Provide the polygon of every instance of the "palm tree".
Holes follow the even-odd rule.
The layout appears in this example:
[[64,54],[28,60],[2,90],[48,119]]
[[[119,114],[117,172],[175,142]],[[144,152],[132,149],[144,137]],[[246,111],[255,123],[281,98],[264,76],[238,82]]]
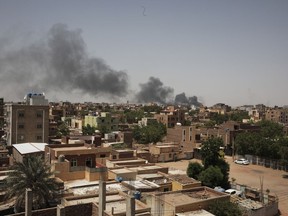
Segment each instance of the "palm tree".
[[25,204],[25,192],[26,188],[31,188],[33,195],[33,209],[38,209],[42,208],[49,207],[49,201],[55,197],[57,190],[57,184],[50,169],[50,166],[44,161],[42,157],[38,156],[28,156],[23,159],[23,162],[16,162],[12,167],[13,172],[9,172],[8,176],[5,181],[7,190],[7,199],[15,198],[15,208],[14,206],[16,212],[23,211]]

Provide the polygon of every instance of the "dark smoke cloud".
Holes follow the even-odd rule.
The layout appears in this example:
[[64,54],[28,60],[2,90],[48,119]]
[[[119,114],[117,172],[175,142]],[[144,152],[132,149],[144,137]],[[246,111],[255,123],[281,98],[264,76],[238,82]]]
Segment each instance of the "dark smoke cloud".
[[173,88],[164,86],[163,85],[159,78],[151,77],[150,77],[147,83],[140,84],[140,90],[136,95],[136,100],[140,103],[155,102],[163,104],[166,104],[170,98],[173,94],[174,91]]
[[189,106],[193,105],[197,107],[199,107],[203,104],[199,102],[197,96],[188,97],[188,99],[185,94],[186,93],[182,93],[177,95],[176,94],[175,100],[175,104],[180,105],[189,105]]
[[128,75],[123,71],[117,71],[108,66],[103,60],[96,58],[90,58],[87,53],[85,44],[81,36],[81,30],[69,30],[65,24],[56,24],[50,30],[47,38],[29,45],[25,45],[20,48],[8,51],[7,46],[3,50],[0,45],[0,83],[2,91],[6,88],[6,94],[10,94],[21,98],[29,91],[40,92],[53,92],[62,91],[68,93],[73,93],[73,91],[80,91],[85,94],[93,96],[102,95],[113,97],[117,96],[122,97],[127,95],[128,91]]

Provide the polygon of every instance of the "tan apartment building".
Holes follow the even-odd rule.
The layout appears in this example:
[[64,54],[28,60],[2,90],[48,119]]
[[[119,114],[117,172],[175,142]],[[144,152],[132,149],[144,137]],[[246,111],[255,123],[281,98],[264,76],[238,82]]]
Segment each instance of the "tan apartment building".
[[64,181],[80,179],[85,179],[91,181],[99,180],[102,174],[105,180],[108,176],[107,169],[105,165],[105,160],[109,158],[111,149],[110,147],[91,147],[91,145],[77,144],[57,144],[53,145],[47,145],[45,148],[45,157],[50,163],[55,173],[55,177],[57,177]]
[[185,111],[180,109],[175,109],[175,107],[174,106],[170,106],[166,109],[160,112],[160,114],[155,114],[154,117],[159,122],[160,122],[167,126],[165,127],[172,128],[178,123],[184,124],[185,120]]
[[198,140],[199,142],[199,135],[197,134],[196,127],[194,126],[185,126],[177,125],[173,128],[168,128],[167,131],[166,141],[168,142],[179,143],[179,148],[186,154],[187,158],[187,159],[191,159],[193,156],[193,149],[196,148],[196,144]]
[[6,104],[6,123],[7,141],[7,145],[10,146],[13,144],[28,142],[39,142],[48,143],[49,129],[49,109],[48,105],[38,105],[16,104]]
[[265,113],[265,120],[267,120],[275,122],[287,124],[288,122],[288,109],[278,108],[274,108],[272,109],[268,109]]
[[149,151],[151,155],[151,157],[150,158],[152,163],[163,162],[174,161],[178,159],[183,158],[183,155],[181,155],[182,152],[180,148],[179,149],[179,144],[169,143],[162,143],[164,144],[150,145],[149,147]]

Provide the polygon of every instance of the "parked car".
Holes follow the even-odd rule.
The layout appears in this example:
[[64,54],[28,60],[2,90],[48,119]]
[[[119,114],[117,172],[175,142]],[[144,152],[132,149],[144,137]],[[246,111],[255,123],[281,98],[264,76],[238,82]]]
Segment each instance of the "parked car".
[[236,164],[248,165],[249,163],[249,161],[248,160],[244,158],[241,158],[234,161]]
[[232,189],[228,189],[224,191],[226,192],[225,193],[232,195],[241,196],[242,196],[243,192],[238,190]]

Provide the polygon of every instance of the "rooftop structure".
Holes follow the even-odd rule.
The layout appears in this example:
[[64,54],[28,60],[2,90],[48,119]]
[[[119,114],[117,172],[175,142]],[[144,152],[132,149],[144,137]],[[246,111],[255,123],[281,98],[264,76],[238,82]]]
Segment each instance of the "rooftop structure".
[[157,215],[162,216],[175,216],[175,214],[192,211],[196,211],[202,209],[207,210],[210,203],[215,202],[215,200],[225,200],[229,201],[230,195],[220,192],[218,192],[210,188],[206,187],[197,187],[191,189],[171,192],[152,194],[146,198],[148,206],[151,206],[151,212],[157,212]]

